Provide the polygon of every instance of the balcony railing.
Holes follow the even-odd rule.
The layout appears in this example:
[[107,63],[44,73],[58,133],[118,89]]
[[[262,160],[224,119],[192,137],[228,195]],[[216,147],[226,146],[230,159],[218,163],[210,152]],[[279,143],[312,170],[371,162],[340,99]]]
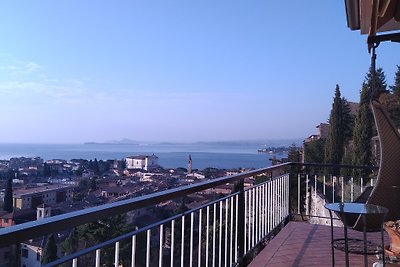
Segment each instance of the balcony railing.
[[[133,211],[142,208],[161,204],[179,198],[209,190],[221,185],[235,184],[235,188],[230,194],[222,196],[203,205],[187,210],[183,209],[177,214],[133,230],[62,257],[46,266],[57,266],[63,264],[67,266],[179,266],[243,266],[258,248],[267,242],[293,215],[300,214],[306,217],[313,216],[309,210],[311,196],[323,195],[330,201],[353,201],[364,189],[367,185],[373,185],[374,181],[360,178],[326,175],[326,168],[365,169],[365,167],[345,166],[336,166],[315,164],[286,163],[235,175],[223,177],[116,202],[0,229],[0,247],[12,246],[19,251],[21,243],[34,238],[46,236],[53,233],[68,232],[75,227]],[[257,185],[245,187],[244,180],[256,176]],[[113,226],[109,225],[111,231]]]

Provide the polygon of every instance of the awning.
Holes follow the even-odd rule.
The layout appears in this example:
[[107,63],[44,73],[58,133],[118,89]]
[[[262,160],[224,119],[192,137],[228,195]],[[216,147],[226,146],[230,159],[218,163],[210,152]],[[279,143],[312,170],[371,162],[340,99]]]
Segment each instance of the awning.
[[370,47],[383,41],[387,41],[400,42],[400,0],[345,0],[347,20],[348,27],[352,30],[360,30],[360,34],[367,34],[368,38],[367,40]]

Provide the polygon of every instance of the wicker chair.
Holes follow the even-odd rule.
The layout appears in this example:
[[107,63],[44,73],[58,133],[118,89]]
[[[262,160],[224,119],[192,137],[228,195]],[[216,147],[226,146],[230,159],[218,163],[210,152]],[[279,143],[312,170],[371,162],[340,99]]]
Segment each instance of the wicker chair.
[[[363,196],[363,201],[356,201],[359,202],[364,202],[366,198],[366,204],[374,204],[388,208],[389,211],[386,218],[386,221],[391,220],[391,221],[400,219],[400,135],[397,129],[379,102],[373,101],[371,106],[380,142],[380,164],[377,181],[372,190],[367,190],[366,192],[371,191],[369,196]],[[373,216],[374,215],[367,215],[367,231],[380,231],[381,227],[381,219]],[[351,216],[348,218],[346,217],[347,224],[357,230],[362,230],[363,226],[362,221],[360,216]]]

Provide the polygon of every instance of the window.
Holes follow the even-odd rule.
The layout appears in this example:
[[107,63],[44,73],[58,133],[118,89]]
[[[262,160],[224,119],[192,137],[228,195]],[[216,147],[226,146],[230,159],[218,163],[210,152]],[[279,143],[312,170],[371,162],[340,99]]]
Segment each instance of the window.
[[21,250],[21,256],[25,258],[28,258],[28,250],[23,248]]
[[41,256],[39,252],[37,252],[36,255],[37,259],[36,257],[37,261],[39,261],[40,263],[41,257]]

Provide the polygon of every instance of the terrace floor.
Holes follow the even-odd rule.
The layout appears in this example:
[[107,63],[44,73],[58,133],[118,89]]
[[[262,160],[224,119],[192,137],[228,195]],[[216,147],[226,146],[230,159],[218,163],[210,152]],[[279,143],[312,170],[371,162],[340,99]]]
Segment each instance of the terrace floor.
[[[330,226],[317,225],[299,222],[290,222],[282,229],[276,237],[272,239],[268,245],[260,252],[250,264],[249,267],[261,267],[265,266],[272,267],[303,266],[332,266],[331,237]],[[350,266],[364,266],[364,255],[349,254]],[[335,249],[335,266],[345,266],[345,253]],[[367,239],[380,245],[380,233],[367,233]],[[334,237],[339,238],[343,236],[343,228],[339,227],[334,227]],[[350,229],[347,236],[362,239],[362,233],[351,230]],[[368,266],[372,266],[378,260],[375,254],[368,256]],[[388,236],[385,232],[385,245],[389,244]],[[391,264],[386,264],[386,266],[396,266]]]

